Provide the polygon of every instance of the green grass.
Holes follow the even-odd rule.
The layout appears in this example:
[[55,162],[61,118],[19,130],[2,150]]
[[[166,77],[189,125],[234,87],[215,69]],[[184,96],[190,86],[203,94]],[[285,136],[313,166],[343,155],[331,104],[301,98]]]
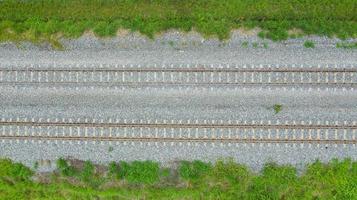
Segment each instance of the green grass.
[[211,169],[211,165],[198,160],[192,161],[194,162],[183,161],[180,163],[179,172],[180,177],[181,177],[186,180],[196,180],[198,179],[204,174]]
[[305,41],[304,43],[304,47],[307,48],[314,48],[315,46],[314,42],[310,41]]
[[340,42],[342,43],[337,43],[336,46],[337,48],[350,49],[357,49],[357,42],[354,43],[350,42]]
[[150,161],[135,161],[131,163],[128,163],[123,161],[119,163],[112,162],[109,166],[109,174],[113,177],[117,178],[118,179],[125,179],[128,183],[139,184],[151,184],[155,183],[159,181],[159,176],[160,168],[158,164],[158,163]]
[[[36,42],[48,41],[54,46],[60,47],[62,45],[57,40],[61,37],[79,37],[87,30],[91,30],[98,36],[103,37],[114,36],[119,28],[129,29],[133,31],[138,31],[153,39],[155,34],[172,28],[184,31],[196,30],[206,36],[216,36],[220,39],[228,38],[232,29],[243,27],[248,28],[260,27],[263,31],[259,33],[260,37],[276,40],[283,40],[290,37],[288,30],[295,29],[301,30],[305,34],[313,34],[329,36],[337,36],[341,38],[357,37],[357,17],[356,12],[357,2],[353,0],[311,0],[301,1],[279,0],[272,2],[268,0],[188,0],[184,1],[168,0],[70,0],[29,0],[25,1],[13,0],[2,0],[0,4],[0,41],[21,41],[25,40]],[[295,33],[290,34],[294,37]]]
[[[129,163],[111,163],[108,168],[108,173],[104,172],[100,175],[102,181],[93,186],[90,182],[85,181],[86,178],[95,180],[99,178],[96,171],[96,167],[88,161],[84,162],[82,169],[76,169],[78,176],[74,178],[57,174],[50,175],[50,182],[36,182],[31,179],[34,173],[28,168],[18,163],[14,163],[7,159],[0,159],[0,199],[244,199],[335,199],[348,200],[357,199],[357,162],[349,159],[341,160],[333,160],[326,164],[317,161],[308,165],[303,173],[299,175],[294,167],[287,165],[279,165],[272,163],[267,163],[260,173],[252,172],[248,167],[236,163],[232,160],[220,160],[213,164],[196,161],[190,162],[184,161],[180,163],[178,169],[171,169],[177,176],[170,174],[170,170],[163,168],[158,169],[158,163],[150,161],[137,161]],[[63,159],[58,163],[61,169],[68,168],[68,163],[64,164]],[[162,180],[168,181],[172,179],[169,185]],[[121,176],[113,177],[116,173]],[[135,180],[131,183],[128,179]],[[161,169],[162,173],[158,173]]]
[[13,163],[11,160],[7,159],[1,159],[0,162],[0,178],[2,179],[7,178],[11,178],[15,180],[20,180],[25,181],[29,180],[33,173],[30,169],[19,163]]
[[89,161],[85,161],[82,171],[80,173],[80,179],[85,182],[89,182],[93,176],[94,174],[94,165]]

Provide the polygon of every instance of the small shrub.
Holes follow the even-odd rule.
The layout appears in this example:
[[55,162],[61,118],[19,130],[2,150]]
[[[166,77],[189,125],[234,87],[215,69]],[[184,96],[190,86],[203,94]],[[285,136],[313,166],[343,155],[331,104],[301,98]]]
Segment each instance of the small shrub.
[[307,48],[314,48],[315,46],[315,44],[311,41],[305,41],[304,43],[304,47]]

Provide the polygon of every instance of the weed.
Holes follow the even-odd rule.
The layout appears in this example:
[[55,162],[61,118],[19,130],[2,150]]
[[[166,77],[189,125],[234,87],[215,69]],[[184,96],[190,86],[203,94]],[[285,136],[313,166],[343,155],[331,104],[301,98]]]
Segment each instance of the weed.
[[258,48],[258,43],[257,42],[253,42],[252,44],[253,48]]
[[108,166],[108,173],[110,177],[113,177],[118,179],[120,178],[119,165],[115,162],[110,162]]
[[258,33],[258,37],[262,38],[264,38],[262,39],[267,38],[267,32],[265,31],[261,31]]
[[121,162],[120,161],[119,167],[120,165],[120,170],[119,177],[125,178],[129,183],[139,183],[152,184],[158,181],[159,179],[159,168],[160,170],[158,163],[151,161],[135,161],[131,163]]
[[13,163],[11,160],[7,159],[0,159],[0,183],[2,178],[7,177],[12,178],[18,180],[28,180],[33,174],[33,172],[28,168],[22,164],[20,163]]
[[174,41],[169,41],[168,44],[172,47],[174,47],[175,44]]
[[252,180],[254,187],[251,187],[248,189],[249,193],[249,199],[258,199],[261,197],[265,197],[262,199],[282,199],[286,195],[285,191],[288,191],[291,186],[296,184],[297,178],[296,169],[290,166],[279,166],[273,163],[269,163],[264,166],[262,173],[262,176],[257,177]]
[[213,178],[215,182],[228,182],[232,184],[236,184],[245,183],[249,181],[251,174],[250,170],[245,166],[234,162],[231,158],[227,160],[219,160],[213,165],[212,169],[208,174]]
[[179,173],[182,178],[188,180],[197,180],[202,174],[206,173],[211,169],[211,165],[198,160],[196,160],[192,162],[193,163],[186,161],[182,161],[179,168]]
[[37,170],[39,166],[39,165],[38,161],[36,161],[33,166],[34,169]]
[[314,48],[315,46],[314,42],[310,41],[305,41],[304,43],[304,47],[307,48]]
[[114,149],[111,145],[108,149],[108,152],[112,152]]
[[268,48],[268,44],[265,42],[264,41],[263,46],[266,50]]
[[277,113],[281,112],[282,108],[282,105],[279,104],[275,104],[273,107],[273,108],[275,112],[275,114],[279,114]]
[[249,43],[246,41],[245,41],[240,45],[244,48],[247,48]]
[[170,176],[170,169],[169,168],[166,168],[162,169],[160,174],[162,177],[166,177]]
[[81,171],[80,176],[81,180],[83,180],[85,182],[89,182],[93,176],[95,167],[94,166],[90,161],[85,161],[84,164],[83,169]]
[[57,168],[61,174],[61,175],[66,176],[73,176],[77,174],[76,170],[71,166],[68,163],[65,159],[61,158],[59,158],[56,163],[57,167]]
[[93,29],[93,32],[99,36],[103,37],[106,36],[113,36],[115,34],[116,30],[115,25],[114,27],[110,24],[109,23],[104,21],[101,21],[97,23],[96,24]]
[[344,42],[340,43],[337,43],[336,46],[337,48],[350,49],[357,49],[357,42],[353,43]]
[[183,47],[187,47],[188,45],[189,44],[185,41],[181,43],[182,48]]

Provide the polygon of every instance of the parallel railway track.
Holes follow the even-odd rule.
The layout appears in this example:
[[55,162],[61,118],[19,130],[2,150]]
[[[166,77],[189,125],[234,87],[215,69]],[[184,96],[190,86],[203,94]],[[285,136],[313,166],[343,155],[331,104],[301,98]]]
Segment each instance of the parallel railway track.
[[67,86],[88,85],[107,86],[113,85],[122,86],[151,85],[237,85],[269,85],[273,86],[286,85],[313,85],[340,86],[356,87],[357,83],[357,68],[259,68],[203,68],[197,67],[195,68],[0,68],[0,85],[58,85]]

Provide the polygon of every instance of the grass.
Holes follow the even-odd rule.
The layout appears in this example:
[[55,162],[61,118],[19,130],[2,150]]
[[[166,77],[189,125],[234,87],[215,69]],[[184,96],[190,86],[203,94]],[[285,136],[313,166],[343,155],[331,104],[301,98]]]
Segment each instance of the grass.
[[274,106],[273,104],[273,108],[276,115],[277,114],[282,111],[283,106],[279,104],[275,104]]
[[62,158],[58,159],[56,163],[58,171],[59,171],[62,176],[73,176],[77,174],[78,173],[76,169],[74,167],[70,166],[66,160]]
[[[30,178],[35,174],[30,169],[19,163],[15,163],[7,159],[0,159],[0,199],[244,199],[338,199],[346,200],[357,199],[357,162],[349,159],[341,160],[333,160],[328,163],[323,163],[316,161],[306,166],[306,170],[299,175],[294,167],[287,165],[279,165],[267,162],[259,174],[254,172],[244,165],[236,163],[232,160],[220,160],[213,164],[200,161],[182,161],[177,169],[160,168],[157,163],[150,161],[136,161],[129,163],[122,162],[109,164],[107,172],[102,172],[99,177],[95,166],[88,161],[84,162],[83,167],[74,169],[81,176],[70,177],[52,173],[50,182],[35,181]],[[68,162],[60,158],[59,167],[68,169]],[[92,185],[84,179],[101,180],[97,185]],[[170,185],[163,181],[171,181]],[[164,173],[159,173],[160,169]],[[120,174],[116,177],[111,176]]]
[[29,180],[30,177],[34,174],[30,169],[19,163],[13,163],[11,160],[7,159],[1,159],[0,162],[0,176],[1,180],[8,178],[10,178],[14,180],[18,180],[25,181]]
[[310,41],[305,41],[304,43],[304,47],[307,48],[314,48],[315,46],[314,42]]
[[181,162],[179,169],[179,176],[186,180],[196,180],[198,179],[204,174],[211,169],[211,165],[198,160],[196,160],[192,162],[185,161]]
[[117,163],[113,162],[109,164],[109,174],[113,177],[117,178],[118,179],[125,179],[128,183],[139,184],[143,183],[148,184],[152,184],[158,181],[159,179],[159,175],[160,169],[159,164],[151,161],[135,161],[131,163],[128,163],[123,161],[119,163]]
[[305,34],[314,34],[328,36],[336,36],[340,38],[357,37],[357,29],[356,0],[342,0],[338,1],[330,0],[319,0],[299,1],[279,0],[272,2],[268,0],[197,0],[193,1],[157,0],[150,1],[142,0],[109,1],[105,0],[29,0],[25,1],[13,0],[2,0],[0,4],[0,41],[26,41],[39,42],[47,41],[56,46],[61,46],[57,39],[64,37],[74,38],[81,36],[85,31],[92,30],[97,36],[104,37],[114,36],[118,29],[128,29],[141,32],[151,38],[157,33],[170,29],[177,29],[183,31],[195,30],[208,37],[215,36],[222,40],[228,38],[231,30],[242,27],[249,28],[260,27],[262,31],[259,36],[277,41],[286,39],[291,36],[295,37],[295,33],[289,34],[289,30],[296,29]]
[[347,42],[340,42],[342,43],[337,43],[336,46],[337,48],[350,49],[357,49],[357,42],[354,43],[350,42],[351,43]]

